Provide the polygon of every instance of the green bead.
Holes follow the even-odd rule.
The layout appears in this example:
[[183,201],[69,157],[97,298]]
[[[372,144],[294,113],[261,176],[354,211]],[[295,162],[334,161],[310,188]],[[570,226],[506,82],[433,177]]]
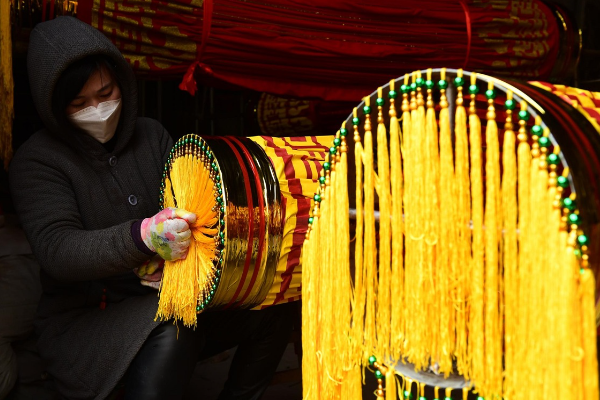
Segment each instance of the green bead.
[[220,233],[219,231],[219,235],[222,239],[224,237],[224,233],[222,230]]
[[542,136],[543,132],[543,128],[539,125],[534,125],[530,130],[532,135],[538,136]]
[[223,238],[220,240],[220,244],[224,246],[225,244],[225,239]]
[[216,181],[220,181],[221,179],[220,175],[218,175],[215,177]]
[[495,90],[491,89],[487,89],[485,93],[487,99],[494,99],[496,97],[496,93]]
[[385,102],[383,98],[377,98],[376,102],[377,106],[383,106]]
[[341,143],[341,139],[339,138],[335,138],[333,142],[334,146],[339,146]]
[[435,85],[433,81],[431,80],[426,80],[425,85],[427,89],[433,89]]
[[337,152],[337,148],[334,146],[330,148],[329,151],[330,154],[335,155]]
[[223,202],[223,198],[221,197],[217,197],[216,199],[219,204],[222,204]]
[[328,162],[324,162],[323,167],[323,169],[327,171],[328,170],[330,170],[331,166],[332,165]]
[[404,391],[404,395],[405,399],[411,399],[412,397],[412,393],[409,391]]
[[207,155],[209,160],[211,160],[213,158],[213,154],[211,153],[207,150],[208,155],[207,153]]
[[369,114],[371,111],[371,110],[370,106],[365,106],[364,105],[363,110],[365,114]]
[[217,188],[221,188],[221,183],[219,182],[217,182],[216,185]]
[[445,399],[443,400],[452,400],[452,398],[450,397],[445,397]]
[[201,311],[201,307],[199,306],[197,306],[196,309],[196,311]]
[[200,148],[203,152],[206,148],[205,142],[204,144],[203,142]]
[[549,147],[550,145],[550,141],[548,137],[543,136],[538,139],[538,143],[540,147]]
[[580,221],[579,215],[573,213],[571,214],[570,214],[568,218],[570,223],[573,224],[577,225],[581,222]]
[[481,396],[478,396],[477,400],[483,400],[485,399]]
[[479,89],[476,84],[475,86],[474,84],[469,86],[469,93],[473,95],[477,94],[479,91]]
[[340,136],[345,137],[347,134],[347,130],[345,128],[341,128],[340,131]]
[[560,175],[557,179],[557,185],[563,188],[567,188],[569,186],[569,182],[567,177],[561,176]]
[[514,101],[514,100],[510,99],[512,100],[506,100],[505,103],[505,109],[509,110],[513,110],[514,109],[516,105]]
[[326,183],[326,178],[323,176],[322,175],[319,179],[320,184],[323,185]]
[[460,77],[456,77],[454,80],[454,82],[455,86],[460,87],[464,85],[464,78]]
[[189,138],[185,138],[185,142],[184,140],[185,144],[189,144]]
[[[402,86],[401,84],[400,90],[403,94],[407,94],[410,90],[410,86],[408,85],[403,84]],[[395,99],[397,95],[397,94],[395,90],[390,90],[389,94],[388,92],[388,97],[391,99]]]
[[571,198],[567,197],[562,200],[562,206],[572,211],[573,210],[576,208],[575,203]]
[[425,84],[425,80],[422,78],[420,77],[416,79],[415,83],[417,87],[421,87]]
[[445,80],[439,80],[438,83],[438,87],[441,89],[446,89],[448,86],[448,82]]
[[575,249],[574,251],[574,255],[579,258],[580,258],[582,254],[580,249]]
[[368,360],[370,366],[373,366],[374,364],[377,360],[375,356],[370,356]]
[[421,396],[420,395],[419,400],[427,400],[425,396]]
[[588,243],[588,237],[585,235],[579,235],[577,239],[577,242],[581,245],[587,245]]
[[309,217],[308,219],[308,223],[311,224],[313,223],[314,219],[313,217]]
[[552,153],[548,155],[547,160],[548,164],[551,164],[556,165],[560,163],[560,159],[557,154],[553,153]]
[[525,110],[520,110],[518,114],[519,118],[520,119],[525,121],[529,120],[529,113]]
[[223,213],[225,212],[225,210],[224,206],[221,206],[220,208],[220,212]]
[[224,219],[220,219],[220,225],[223,226],[225,225],[225,223]]
[[417,86],[416,82],[413,82],[413,84],[412,82],[410,86],[411,90],[412,91],[416,91]]
[[384,376],[381,371],[377,370],[374,373],[375,377],[378,379],[382,379]]
[[355,126],[359,125],[360,121],[361,120],[357,117],[356,117],[354,118],[353,118],[352,122],[354,126]]
[[321,196],[319,194],[315,194],[314,197],[313,196],[315,202],[320,202],[321,200]]

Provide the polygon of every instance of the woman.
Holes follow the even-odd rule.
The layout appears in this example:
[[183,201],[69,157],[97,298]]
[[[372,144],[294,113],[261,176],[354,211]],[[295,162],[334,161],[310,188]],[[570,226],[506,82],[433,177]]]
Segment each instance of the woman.
[[168,209],[158,212],[158,192],[164,165],[172,145],[171,137],[157,121],[137,117],[135,78],[131,69],[114,45],[97,30],[73,18],[60,17],[36,26],[31,35],[28,56],[28,69],[33,99],[46,128],[32,136],[18,151],[10,167],[11,190],[22,224],[42,269],[43,295],[39,306],[36,326],[40,354],[62,395],[74,399],[105,399],[121,381],[125,386],[125,399],[181,399],[198,358],[239,345],[221,398],[257,399],[263,394],[285,348],[291,327],[291,318],[285,305],[258,311],[237,311],[202,315],[195,330],[156,321],[157,295],[151,284],[141,284],[134,271],[152,258],[176,259],[185,257],[190,236],[189,225],[196,215],[180,209]]

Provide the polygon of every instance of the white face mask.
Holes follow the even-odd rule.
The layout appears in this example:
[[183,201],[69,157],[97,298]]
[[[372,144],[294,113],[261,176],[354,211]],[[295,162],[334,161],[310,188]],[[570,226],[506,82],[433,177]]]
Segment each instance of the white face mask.
[[70,115],[68,117],[73,124],[84,131],[97,140],[102,143],[106,143],[114,136],[119,120],[121,109],[121,99],[117,99],[99,103],[97,107],[91,106]]

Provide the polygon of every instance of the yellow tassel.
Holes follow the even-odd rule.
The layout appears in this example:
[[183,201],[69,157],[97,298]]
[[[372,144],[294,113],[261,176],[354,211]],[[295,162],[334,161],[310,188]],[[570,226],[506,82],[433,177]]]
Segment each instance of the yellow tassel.
[[[215,226],[217,222],[217,214],[212,210],[215,205],[213,190],[213,183],[210,177],[210,170],[192,153],[192,149],[188,146],[185,150],[188,154],[182,154],[172,160],[170,175],[170,189],[168,182],[165,197],[166,204],[171,204],[175,202],[171,197],[171,188],[179,207],[195,213],[197,217],[196,222],[190,225],[193,239],[190,244],[188,256],[185,260],[167,261],[164,268],[158,308],[156,318],[164,321],[172,319],[182,321],[185,326],[196,326],[196,305],[207,297],[214,278],[212,263],[216,248],[215,238],[218,232]],[[196,177],[197,181],[192,191],[188,183],[190,175]]]
[[[471,184],[472,230],[472,261],[470,271],[471,286],[469,319],[468,323],[469,329],[468,347],[470,356],[469,369],[463,371],[468,378],[476,382],[484,382],[485,373],[484,346],[484,323],[483,319],[484,311],[484,251],[483,228],[483,188],[481,142],[481,124],[479,118],[475,113],[471,112],[469,116],[469,134],[471,167],[470,172]],[[456,120],[462,119],[466,117],[457,115]]]
[[339,294],[330,286],[338,277],[334,277],[336,259],[335,248],[335,241],[327,238],[330,227],[335,226],[335,203],[328,199],[336,199],[335,186],[333,182],[336,178],[335,166],[333,163],[330,170],[325,172],[326,182],[324,191],[321,196],[319,228],[317,229],[320,246],[319,250],[322,254],[320,263],[319,281],[316,292],[319,300],[317,304],[319,317],[320,335],[317,339],[317,352],[320,356],[318,360],[323,377],[320,381],[319,393],[326,398],[336,398],[337,382],[341,374],[340,360],[343,354],[337,354],[336,343],[336,336],[338,332],[343,333],[343,328],[335,325],[336,321],[335,312],[337,307],[342,305],[335,297]]
[[[455,128],[455,189],[456,193],[455,222],[457,229],[456,234],[454,280],[454,297],[456,336],[455,353],[458,372],[464,375],[469,373],[468,340],[468,297],[470,289],[471,243],[471,201],[469,167],[469,142],[466,116],[461,109]],[[442,94],[440,117],[440,136],[441,129],[450,124],[446,98]],[[475,113],[475,104],[473,95],[469,112]],[[476,74],[472,73],[471,83],[476,84]]]
[[316,248],[318,241],[319,215],[317,202],[312,213],[313,222],[311,231],[307,234],[308,238],[306,239],[302,253],[302,265],[304,266],[302,276],[302,286],[303,290],[302,303],[302,342],[303,354],[302,358],[303,396],[304,399],[319,399],[318,383],[321,375],[317,358],[317,340],[320,336],[319,331],[318,305],[319,299],[314,296],[317,292],[317,286],[319,282],[319,276],[317,276],[320,269],[316,259],[319,254]]
[[[572,366],[571,350],[572,336],[576,312],[573,307],[575,302],[578,270],[570,265],[563,262],[565,252],[568,252],[565,227],[561,230],[561,213],[559,205],[553,206],[557,193],[555,166],[552,166],[551,178],[547,180],[551,183],[547,190],[546,210],[548,231],[545,243],[548,249],[548,262],[545,282],[546,300],[544,307],[547,313],[545,317],[547,326],[555,326],[553,334],[546,337],[546,346],[543,350],[548,368],[544,385],[545,395],[551,397],[555,394],[562,398],[581,398],[581,396],[574,396],[577,392]],[[540,163],[542,178],[546,177],[546,153]],[[547,378],[551,376],[562,376],[560,380]],[[572,249],[571,254],[575,259]]]
[[[425,232],[427,209],[419,203],[428,197],[425,191],[426,167],[426,141],[421,139],[425,136],[425,113],[423,97],[419,87],[416,92],[411,92],[411,128],[409,136],[405,131],[404,136],[407,147],[405,154],[410,154],[410,158],[405,160],[405,167],[409,168],[405,176],[407,185],[405,192],[406,218],[407,235],[405,269],[405,291],[408,295],[406,305],[407,310],[406,323],[406,355],[418,370],[430,366],[431,332],[428,321],[428,312],[420,312],[433,306],[435,300],[428,296],[431,287],[433,266],[432,254],[427,248],[425,241]],[[417,75],[413,74],[414,81]]]
[[385,400],[397,400],[397,385],[396,381],[397,377],[393,368],[388,368],[385,375],[385,383],[386,387],[385,392]]
[[[392,201],[390,191],[390,156],[388,149],[386,128],[384,124],[382,107],[378,105],[377,148],[377,165],[379,186],[377,192],[379,199],[379,210],[380,214],[379,225],[379,258],[377,298],[377,334],[378,338],[375,353],[386,360],[390,357],[391,321],[391,304],[392,300],[391,293],[391,244],[392,236],[390,220],[395,217],[392,213]],[[381,86],[378,90],[378,97],[382,99],[382,91]]]
[[[520,376],[524,379],[530,379],[529,385],[535,393],[544,393],[544,376],[543,372],[546,366],[546,355],[543,350],[544,341],[539,339],[546,335],[546,329],[539,322],[544,320],[545,283],[536,277],[545,276],[549,272],[545,269],[548,262],[547,252],[537,251],[528,271],[525,273],[530,276],[524,280],[529,283],[526,289],[527,296],[521,302],[522,308],[526,315],[523,321],[526,325],[526,341],[529,345],[525,353],[529,371],[528,378]],[[534,237],[547,237],[547,230],[545,210],[541,206],[546,199],[547,188],[540,171],[540,152],[538,144],[534,142],[532,148],[532,160],[529,180],[530,184],[530,217],[528,235],[535,236],[526,238],[529,242],[527,246],[533,251],[537,242]]]
[[[485,312],[484,316],[485,336],[485,379],[478,386],[483,397],[502,397],[502,335],[501,316],[499,315],[500,301],[498,294],[501,289],[501,280],[502,272],[499,266],[499,241],[498,202],[500,191],[499,151],[498,130],[495,118],[496,117],[492,99],[490,99],[487,115],[486,144],[486,178],[485,185],[486,189],[484,222],[485,226],[484,236],[485,240],[485,285],[484,292]],[[491,81],[488,89],[493,90],[493,85]]]
[[[454,281],[456,265],[456,254],[454,246],[456,241],[456,234],[455,207],[454,202],[444,200],[456,198],[454,176],[454,159],[452,145],[451,130],[445,92],[444,90],[441,94],[440,128],[439,141],[436,136],[434,141],[439,142],[439,177],[435,177],[439,182],[439,204],[431,204],[432,212],[428,218],[439,218],[439,238],[437,243],[435,288],[432,295],[439,302],[431,311],[431,315],[439,315],[436,326],[433,330],[434,336],[432,351],[441,373],[446,376],[453,371],[452,358],[454,352],[455,338],[455,306],[453,302],[454,292]],[[457,100],[457,110],[461,109],[464,117],[458,116],[456,126],[457,136],[459,131],[466,136],[466,121],[462,104],[462,95],[459,91],[459,96]],[[428,129],[433,130],[437,128],[430,126],[436,123],[432,105],[427,111]],[[438,187],[434,187],[435,192],[427,195],[437,198]],[[464,128],[464,133],[460,128]]]
[[566,223],[561,230],[560,263],[560,267],[570,272],[571,276],[570,280],[573,285],[573,292],[570,301],[566,306],[569,310],[570,318],[570,326],[565,326],[569,331],[569,339],[563,345],[566,350],[561,356],[567,358],[566,367],[569,369],[572,381],[569,388],[573,399],[585,399],[584,394],[584,367],[583,369],[584,357],[582,344],[583,330],[582,331],[583,323],[582,319],[584,310],[581,301],[581,282],[580,267],[577,258],[574,253],[574,246],[576,239],[576,231],[573,231],[571,236],[567,231]]
[[[517,159],[518,173],[518,185],[517,189],[518,199],[518,271],[517,282],[524,282],[518,286],[518,298],[519,304],[525,304],[529,301],[530,289],[529,284],[532,279],[536,279],[530,272],[531,261],[535,259],[535,255],[530,253],[529,242],[531,226],[530,207],[530,185],[531,154],[526,127],[526,121],[519,120]],[[530,383],[529,365],[527,365],[528,353],[530,347],[527,341],[528,321],[526,306],[520,306],[518,312],[518,319],[519,323],[514,326],[515,332],[514,349],[513,353],[519,356],[519,362],[513,365],[514,372],[507,374],[508,384],[508,390],[513,393],[516,399],[525,399],[526,391],[521,390]],[[521,110],[527,110],[527,103],[521,102]]]
[[335,344],[338,354],[341,359],[343,369],[352,368],[350,341],[352,317],[351,318],[352,278],[350,274],[350,233],[349,220],[348,175],[347,146],[345,137],[341,137],[341,143],[337,157],[336,168],[337,179],[334,183],[336,187],[335,216],[336,238],[335,252],[336,256],[335,263],[336,269],[335,274],[341,292],[338,295],[333,287],[331,291],[336,297],[333,304],[340,304],[335,306],[335,314],[337,318],[334,326],[338,333]]
[[[363,189],[363,149],[359,132],[355,124],[354,129],[355,155],[355,173],[356,177],[355,194],[356,218],[355,237],[354,270],[355,268],[354,291],[355,294],[353,303],[352,318],[353,323],[352,338],[354,359],[359,360],[366,359],[364,345],[365,324],[364,324],[366,301],[365,282],[363,262],[364,228]],[[352,114],[357,118],[357,109],[355,107]]]
[[[517,200],[516,196],[517,184],[517,164],[515,151],[516,145],[516,138],[513,129],[511,110],[506,110],[506,118],[502,156],[503,160],[502,189],[502,224],[504,233],[503,244],[504,282],[504,295],[505,331],[504,340],[505,372],[506,377],[504,391],[506,398],[512,399],[515,392],[518,388],[518,380],[514,375],[514,369],[519,360],[519,355],[515,352],[516,328],[518,321],[519,303],[518,292],[519,288],[518,271],[517,224]],[[512,100],[512,92],[507,92],[507,100]]]
[[595,298],[595,281],[591,270],[585,269],[581,275],[581,308],[583,312],[582,321],[583,340],[582,343],[584,359],[583,365],[584,377],[583,376],[584,384],[584,400],[594,400],[599,398],[597,349],[596,346],[596,326],[594,306]]
[[14,84],[12,70],[12,53],[11,30],[11,1],[0,1],[0,99],[2,99],[2,107],[0,107],[0,156],[4,161],[4,168],[7,169],[13,153],[12,146],[12,128],[14,113]]
[[[394,99],[390,99],[389,116],[390,114],[390,172],[392,207],[391,225],[392,235],[391,282],[391,327],[390,354],[395,355],[402,354],[402,345],[404,338],[404,333],[402,315],[404,307],[404,276],[403,259],[404,261],[403,214],[402,204],[403,194],[402,157],[400,143],[400,136],[401,134],[395,108]],[[396,81],[390,80],[390,90],[395,90],[394,85]]]
[[[408,93],[403,93],[402,112],[402,129],[401,152],[403,156],[404,188],[403,193],[404,215],[404,226],[405,251],[403,277],[404,306],[400,320],[401,329],[400,333],[402,350],[398,353],[408,357],[411,346],[409,335],[415,322],[412,319],[411,311],[414,306],[414,296],[412,295],[414,278],[412,276],[415,270],[416,254],[416,246],[413,245],[415,237],[414,223],[412,221],[412,211],[415,205],[414,200],[415,196],[412,190],[413,162],[414,155],[411,149],[412,125],[411,114],[412,100],[410,103]],[[404,84],[407,86],[409,77],[407,73],[404,78]]]
[[[365,329],[365,342],[364,344],[366,352],[371,353],[375,350],[377,342],[376,321],[377,277],[377,255],[376,242],[375,219],[374,214],[375,208],[373,142],[371,127],[370,116],[366,113],[364,127],[364,150],[363,154],[364,174],[364,218],[365,222],[363,267],[365,270],[365,278],[364,285],[366,293]],[[369,99],[367,96],[364,100],[366,106],[369,106]]]

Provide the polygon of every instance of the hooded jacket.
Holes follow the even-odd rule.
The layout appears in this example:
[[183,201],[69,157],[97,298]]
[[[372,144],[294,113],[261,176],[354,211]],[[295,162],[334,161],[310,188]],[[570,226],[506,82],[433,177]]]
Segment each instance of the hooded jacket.
[[[61,393],[69,399],[104,399],[114,389],[150,332],[158,323],[154,321],[158,301],[157,292],[141,285],[133,270],[151,257],[138,248],[132,238],[131,227],[134,221],[154,215],[159,209],[158,199],[162,172],[173,140],[157,121],[137,117],[137,99],[136,82],[131,68],[115,46],[96,29],[72,17],[60,17],[54,20],[38,24],[31,33],[27,63],[31,89],[35,105],[45,127],[20,147],[10,166],[10,185],[15,205],[28,239],[41,266],[41,276],[44,293],[40,303],[36,325],[40,354]],[[105,54],[114,61],[122,95],[122,109],[113,151],[109,151],[99,142],[69,126],[63,126],[52,114],[51,100],[57,80],[65,69],[75,61],[92,54]]]

